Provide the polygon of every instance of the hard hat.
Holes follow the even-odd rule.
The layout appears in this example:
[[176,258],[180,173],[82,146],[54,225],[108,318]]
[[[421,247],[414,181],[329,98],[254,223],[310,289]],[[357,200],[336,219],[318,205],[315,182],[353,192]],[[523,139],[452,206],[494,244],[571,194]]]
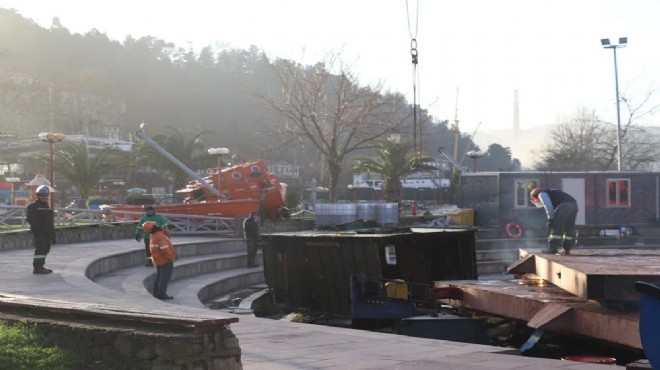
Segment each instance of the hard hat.
[[150,233],[156,225],[156,223],[152,221],[147,221],[142,225],[142,229],[146,232]]
[[36,194],[43,195],[48,195],[50,192],[49,187],[45,185],[40,185],[36,190]]
[[539,202],[538,194],[544,190],[540,188],[535,188],[531,191],[530,195],[532,202]]

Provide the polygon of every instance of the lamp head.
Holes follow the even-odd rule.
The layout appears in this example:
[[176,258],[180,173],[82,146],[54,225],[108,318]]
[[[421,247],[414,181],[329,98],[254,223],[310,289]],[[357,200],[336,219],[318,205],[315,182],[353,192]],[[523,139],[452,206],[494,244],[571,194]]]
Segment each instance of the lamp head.
[[211,155],[225,155],[229,154],[229,149],[224,147],[220,147],[222,148],[210,148],[206,151]]
[[39,139],[45,142],[51,143],[55,143],[63,141],[65,139],[65,135],[62,133],[43,132],[38,134]]
[[610,40],[607,38],[599,40],[601,41],[601,45],[605,47],[605,46],[609,46],[610,44]]

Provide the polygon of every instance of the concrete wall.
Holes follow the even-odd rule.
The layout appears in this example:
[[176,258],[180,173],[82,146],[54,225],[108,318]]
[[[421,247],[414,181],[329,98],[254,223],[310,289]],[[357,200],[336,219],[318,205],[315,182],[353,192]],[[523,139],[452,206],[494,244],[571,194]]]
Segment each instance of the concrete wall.
[[48,343],[89,355],[93,359],[107,366],[119,369],[147,370],[188,370],[192,369],[207,370],[235,370],[242,369],[240,343],[227,325],[207,333],[182,333],[182,329],[163,325],[153,328],[147,326],[141,327],[137,324],[129,326],[121,323],[99,325],[95,323],[67,322],[31,318],[27,319],[14,316],[0,315],[0,319],[10,322],[22,321],[34,324],[41,337]]
[[[102,224],[57,228],[56,231],[56,239],[58,243],[71,243],[118,239],[133,238],[135,229],[135,223],[117,223],[115,224]],[[23,230],[19,231],[4,232],[0,238],[0,251],[25,248],[33,248],[33,238],[30,230]]]
[[[136,223],[106,223],[100,224],[66,227],[58,227],[56,230],[56,239],[58,243],[69,244],[67,243],[87,242],[101,240],[128,239],[133,239],[136,226]],[[292,231],[309,230],[314,228],[314,220],[288,219],[290,220],[265,220],[264,224],[262,228],[262,233],[287,232]],[[0,242],[0,252],[2,251],[25,248],[33,248],[33,237],[29,230],[20,230],[1,233]],[[243,233],[242,228],[242,219],[237,219],[235,233],[242,238]]]

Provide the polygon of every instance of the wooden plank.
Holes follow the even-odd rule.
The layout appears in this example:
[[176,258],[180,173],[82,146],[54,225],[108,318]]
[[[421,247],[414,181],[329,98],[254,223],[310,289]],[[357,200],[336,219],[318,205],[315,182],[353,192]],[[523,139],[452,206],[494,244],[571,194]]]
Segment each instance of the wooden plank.
[[327,237],[323,237],[322,239],[312,245],[306,243],[305,247],[309,276],[304,279],[307,284],[305,289],[306,301],[310,303],[308,307],[313,307],[316,309],[322,309],[329,302],[328,291],[327,293],[328,285],[327,278],[323,269],[324,259],[322,255],[323,251],[331,241],[328,240]]
[[361,243],[366,245],[364,247],[366,268],[367,272],[366,276],[382,278],[382,274],[381,261],[384,260],[384,255],[382,255],[381,251],[383,248],[383,243],[388,243],[389,238],[385,238],[381,239],[368,239],[360,240]]
[[286,283],[288,294],[290,300],[285,303],[292,302],[302,302],[304,299],[307,275],[305,260],[306,252],[307,252],[302,239],[296,237],[287,241],[283,241],[283,248],[286,252],[282,256],[283,263],[282,264],[281,277]]
[[340,295],[342,283],[342,279],[338,277],[334,270],[336,266],[340,265],[342,261],[335,261],[336,255],[332,251],[339,249],[341,244],[350,241],[344,240],[342,237],[332,240],[337,243],[329,243],[319,249],[320,267],[326,283],[323,285],[325,298],[323,307],[332,312],[341,312],[341,301],[345,299],[344,296]]

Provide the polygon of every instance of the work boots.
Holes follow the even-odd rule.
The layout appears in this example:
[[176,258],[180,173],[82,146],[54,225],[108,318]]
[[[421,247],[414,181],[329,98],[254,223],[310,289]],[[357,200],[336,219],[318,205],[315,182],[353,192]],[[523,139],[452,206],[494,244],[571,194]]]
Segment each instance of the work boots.
[[42,267],[34,267],[33,272],[33,274],[49,274],[53,272],[51,269],[49,269]]

